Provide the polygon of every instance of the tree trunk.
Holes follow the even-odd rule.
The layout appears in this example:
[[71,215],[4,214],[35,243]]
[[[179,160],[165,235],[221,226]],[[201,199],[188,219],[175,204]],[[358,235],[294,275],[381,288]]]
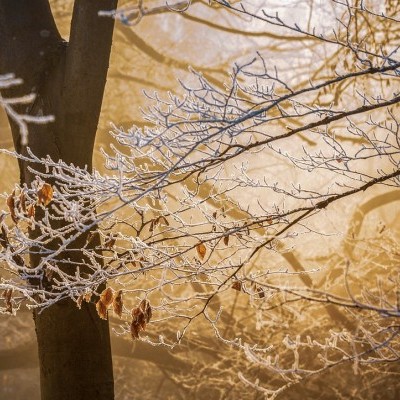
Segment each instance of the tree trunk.
[[[21,86],[2,91],[4,96],[16,96],[36,92],[36,99],[27,109],[19,108],[24,112],[34,115],[55,115],[55,123],[30,126],[28,139],[30,148],[36,156],[43,157],[49,155],[54,161],[61,160],[91,170],[93,148],[107,74],[114,22],[111,18],[98,18],[98,11],[116,9],[117,0],[75,0],[69,44],[63,41],[58,31],[52,15],[48,0],[0,0],[0,74],[11,72],[25,81]],[[72,300],[65,300],[34,315],[41,372],[41,399],[46,400],[75,400],[84,399],[109,400],[114,398],[112,364],[108,323],[98,317],[93,303],[83,304],[80,311]],[[19,161],[21,183],[31,183],[35,176],[28,169],[29,163]],[[26,147],[22,145],[18,128],[10,118],[15,148],[19,153],[26,154]],[[73,266],[63,264],[62,269],[73,274]],[[75,244],[85,243],[87,235],[82,235]],[[81,260],[83,255],[76,255]]]

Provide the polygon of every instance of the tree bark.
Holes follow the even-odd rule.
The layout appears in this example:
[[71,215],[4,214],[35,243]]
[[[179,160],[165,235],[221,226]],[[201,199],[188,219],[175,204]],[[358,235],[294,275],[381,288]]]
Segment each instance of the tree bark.
[[[58,31],[47,0],[0,0],[0,74],[12,72],[25,82],[17,87],[3,91],[3,96],[18,96],[33,92],[37,95],[34,103],[21,111],[34,115],[55,115],[55,123],[43,125],[33,125],[29,127],[29,146],[35,155],[41,157],[49,156],[54,160],[61,160],[91,170],[94,141],[101,107],[109,60],[114,22],[111,18],[98,18],[98,11],[116,9],[117,0],[75,0],[69,45],[63,41]],[[109,400],[114,398],[111,352],[108,323],[98,317],[93,303],[84,304],[81,311],[72,300],[65,300],[40,312],[34,313],[40,363],[41,395],[42,400]],[[28,169],[30,163],[19,161],[21,183],[30,184],[36,177]],[[10,120],[15,148],[20,154],[27,154],[27,149],[21,143],[18,127]],[[73,266],[64,264],[60,268],[73,274]],[[85,243],[87,235],[82,235],[74,246]],[[38,262],[31,257],[32,264]],[[78,253],[77,258],[83,259]]]

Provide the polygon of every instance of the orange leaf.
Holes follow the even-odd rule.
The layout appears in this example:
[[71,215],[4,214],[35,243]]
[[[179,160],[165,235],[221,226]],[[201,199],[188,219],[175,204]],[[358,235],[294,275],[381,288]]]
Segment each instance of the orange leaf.
[[107,308],[101,300],[99,300],[96,304],[96,309],[98,314],[101,319],[107,319]]
[[197,253],[199,256],[201,260],[203,260],[206,254],[207,248],[206,250],[206,246],[203,243],[199,243],[196,247]]
[[52,201],[53,197],[53,189],[51,185],[47,183],[44,183],[42,187],[37,191],[38,200],[38,204],[42,204],[42,205],[46,206]]
[[123,309],[122,292],[122,290],[119,290],[114,297],[113,304],[113,309],[116,314],[121,318]]
[[26,210],[27,214],[28,217],[30,218],[34,218],[35,214],[35,206],[34,204],[30,204],[27,208]]
[[100,296],[100,301],[107,307],[112,304],[113,300],[113,289],[109,287],[105,289],[104,289]]

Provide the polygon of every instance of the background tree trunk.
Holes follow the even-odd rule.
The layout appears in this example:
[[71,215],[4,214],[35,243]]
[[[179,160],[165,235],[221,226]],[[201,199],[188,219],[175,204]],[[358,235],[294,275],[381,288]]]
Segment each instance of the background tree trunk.
[[[36,99],[29,107],[21,110],[32,115],[55,115],[55,123],[29,126],[29,146],[35,155],[42,157],[49,155],[53,160],[61,160],[91,170],[93,149],[108,67],[114,23],[112,18],[98,18],[98,11],[116,9],[117,0],[75,0],[69,44],[62,40],[53,18],[48,0],[0,0],[0,74],[13,73],[24,80],[23,85],[3,91],[3,96],[16,96],[36,92]],[[98,317],[93,303],[83,305],[80,311],[72,300],[66,300],[34,315],[38,345],[41,376],[41,395],[43,400],[67,400],[92,399],[109,400],[114,398],[112,364],[108,323]],[[31,183],[35,176],[28,169],[29,163],[19,161],[21,183]],[[19,153],[26,154],[26,147],[22,146],[18,127],[10,120],[15,148]],[[73,266],[63,264],[62,269],[73,273]],[[85,243],[87,235],[82,235],[75,244]],[[84,256],[77,254],[77,258],[81,260]]]

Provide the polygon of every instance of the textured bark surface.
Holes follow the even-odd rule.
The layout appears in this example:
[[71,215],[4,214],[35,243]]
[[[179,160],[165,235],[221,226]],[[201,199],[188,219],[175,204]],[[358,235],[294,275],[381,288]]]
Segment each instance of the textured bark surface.
[[[53,160],[62,160],[90,170],[92,166],[93,147],[102,101],[109,60],[114,22],[111,18],[98,18],[98,11],[116,8],[117,0],[75,0],[69,44],[62,40],[55,23],[47,0],[0,0],[0,74],[13,73],[24,80],[23,84],[11,90],[2,91],[3,96],[24,95],[33,92],[37,94],[33,104],[22,110],[32,115],[55,115],[55,122],[47,125],[31,125],[29,131],[29,146],[35,155],[42,157],[49,155]],[[84,304],[82,310],[78,310],[74,302],[66,300],[34,315],[38,345],[41,376],[41,395],[43,400],[113,399],[113,376],[108,322],[98,319],[94,304]],[[30,183],[35,177],[28,169],[28,162],[19,162],[21,183]],[[27,149],[21,146],[19,129],[10,120],[15,148],[24,155]],[[64,264],[61,269],[73,273],[73,266]],[[86,238],[83,234],[75,245],[86,242]],[[80,261],[83,255],[74,254]],[[31,263],[39,261],[32,258]]]

